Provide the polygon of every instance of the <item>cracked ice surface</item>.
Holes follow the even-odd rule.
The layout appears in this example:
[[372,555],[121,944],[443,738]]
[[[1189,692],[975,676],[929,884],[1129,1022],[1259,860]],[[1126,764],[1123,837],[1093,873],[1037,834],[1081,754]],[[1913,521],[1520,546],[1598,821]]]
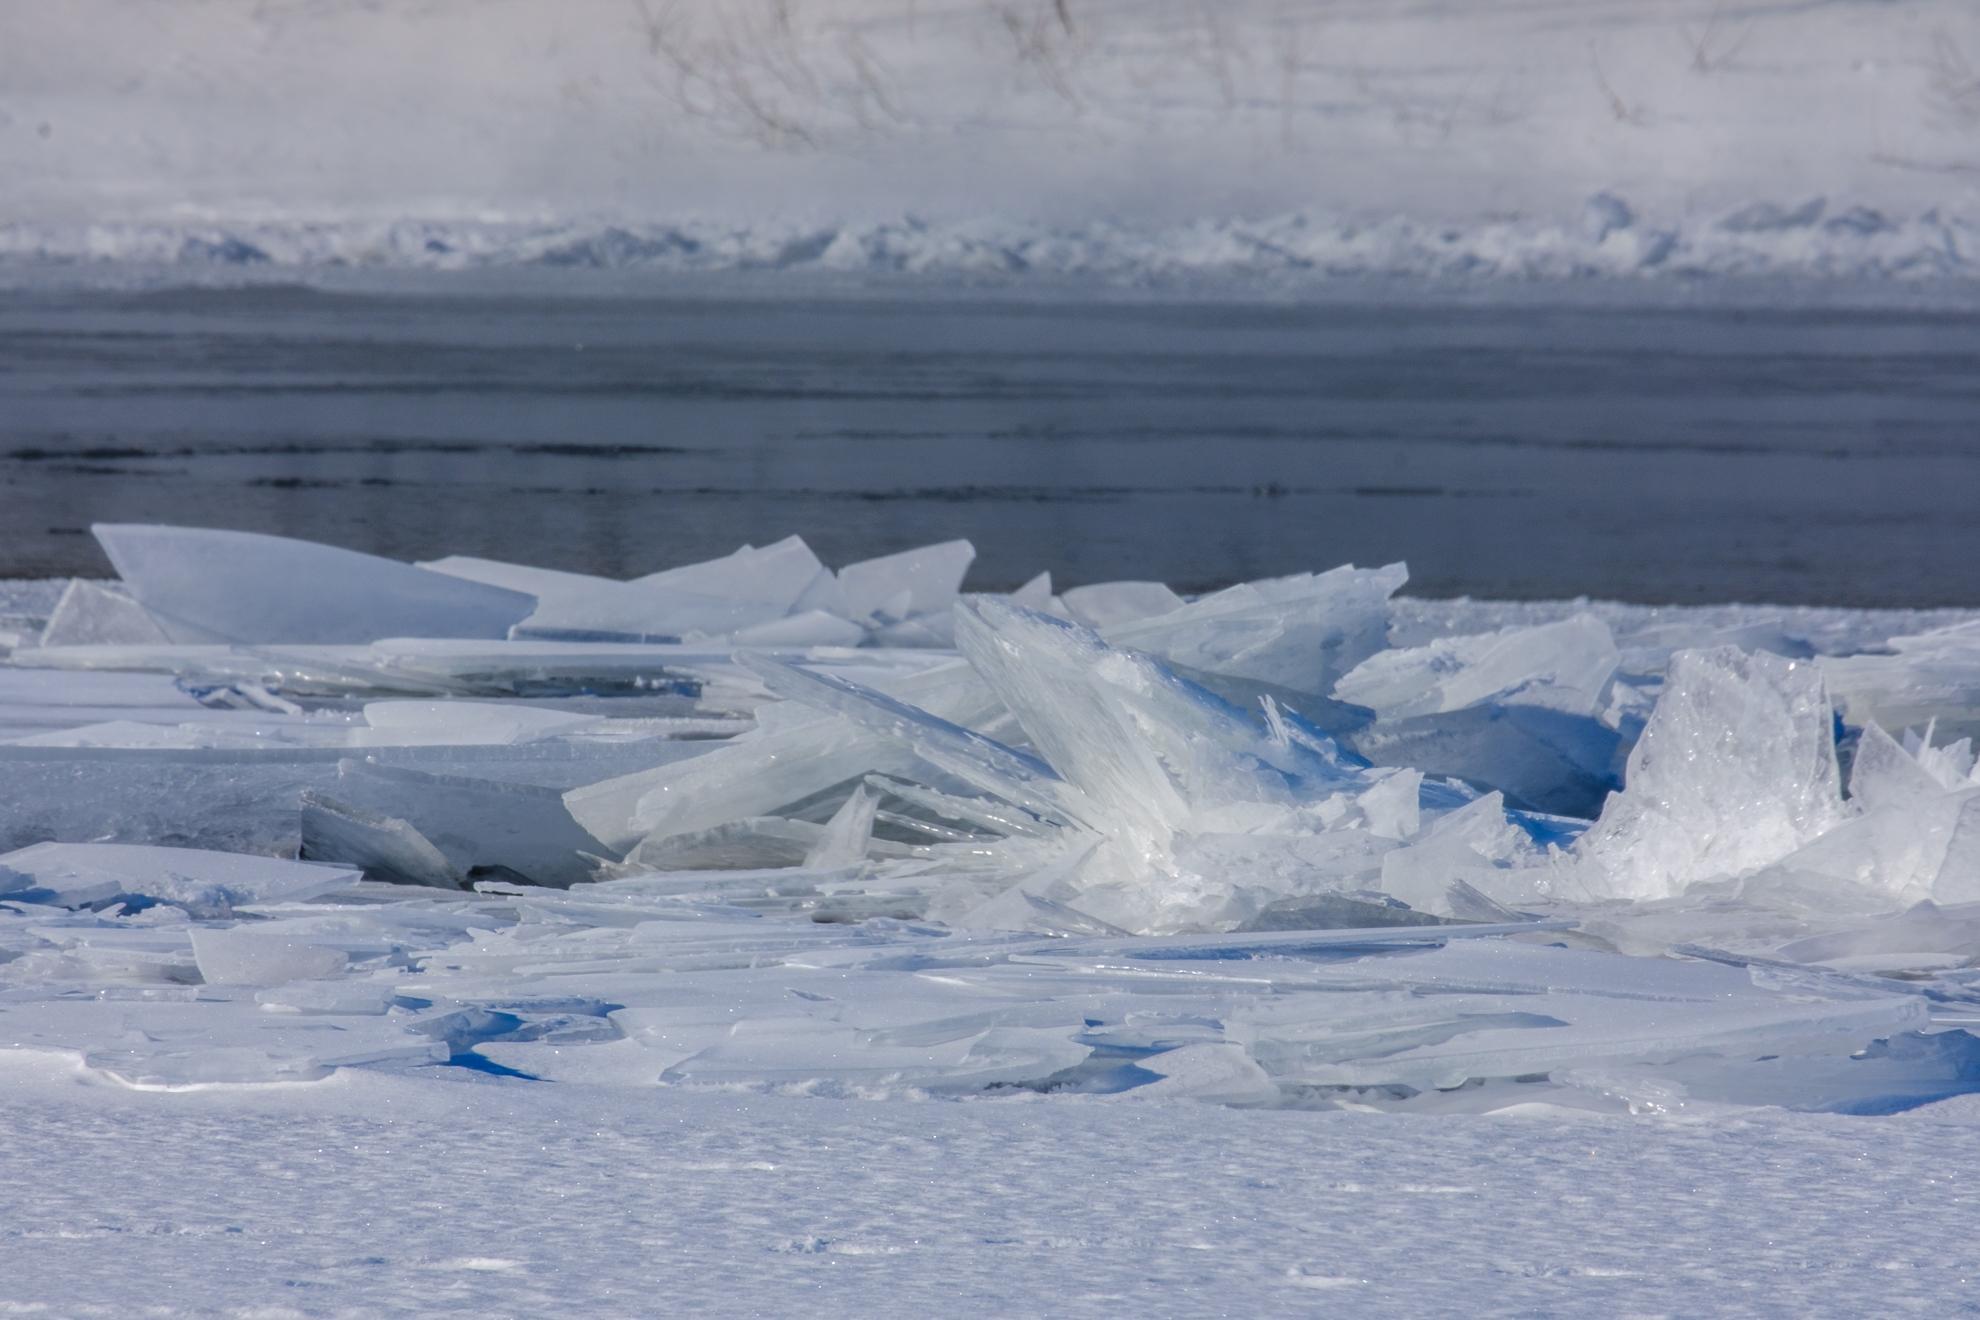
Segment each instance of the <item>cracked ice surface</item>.
[[104,527],[124,580],[11,589],[0,702],[0,1047],[65,1059],[84,1076],[150,1090],[315,1082],[355,1069],[693,1092],[881,1097],[1077,1095],[1448,1114],[1535,1106],[1666,1115],[1755,1105],[1878,1114],[1980,1089],[1980,786],[1970,742],[1980,645],[1972,619],[1749,609],[1683,611],[1406,600],[1402,565],[1295,575],[1188,599],[1148,582],[963,594],[971,547],[954,542],[831,568],[796,538],[624,582],[456,557],[415,567],[287,541],[232,554],[218,532]]

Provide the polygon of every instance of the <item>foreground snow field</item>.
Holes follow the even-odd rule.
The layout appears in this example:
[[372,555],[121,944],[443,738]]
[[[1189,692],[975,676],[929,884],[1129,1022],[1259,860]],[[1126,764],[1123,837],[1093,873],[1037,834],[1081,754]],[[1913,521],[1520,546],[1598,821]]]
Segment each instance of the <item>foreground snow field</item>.
[[143,1095],[93,1082],[64,1061],[0,1059],[9,1120],[0,1126],[0,1215],[12,1250],[0,1297],[21,1313],[59,1315],[730,1315],[1123,1314],[1751,1315],[1956,1314],[1970,1306],[1975,1280],[1959,1230],[1974,1214],[1966,1170],[1980,1154],[1980,1111],[1964,1099],[1877,1121],[1762,1112],[1705,1121],[1600,1119],[1538,1110],[1479,1118],[1211,1110],[1188,1103],[1035,1098],[883,1104],[823,1097],[540,1086],[448,1070],[428,1078],[352,1073],[307,1086]]
[[1077,274],[1133,283],[1200,275],[1298,287],[1341,274],[1550,277],[1758,274],[1939,279],[1976,270],[1980,21],[1965,0],[1842,0],[1816,5],[1738,6],[1718,0],[1592,0],[1517,6],[1461,0],[1394,6],[1347,0],[605,0],[424,0],[420,3],[79,0],[0,13],[0,170],[9,181],[0,262],[160,262],[177,268],[579,266],[943,273],[975,279]]
[[1946,1233],[1966,1215],[1956,1175],[1980,1129],[1980,773],[1980,615],[1407,600],[1403,565],[1291,576],[1188,599],[1147,581],[966,596],[964,541],[828,569],[796,538],[624,582],[455,555],[418,566],[254,534],[118,524],[94,529],[121,578],[0,586],[0,1050],[2,1219],[22,1246],[0,1299],[63,1313],[644,1313],[653,1305],[734,1314],[1020,1309],[1263,1314],[1324,1302],[1361,1311],[1846,1313],[1863,1300],[1943,1314],[1970,1291]]

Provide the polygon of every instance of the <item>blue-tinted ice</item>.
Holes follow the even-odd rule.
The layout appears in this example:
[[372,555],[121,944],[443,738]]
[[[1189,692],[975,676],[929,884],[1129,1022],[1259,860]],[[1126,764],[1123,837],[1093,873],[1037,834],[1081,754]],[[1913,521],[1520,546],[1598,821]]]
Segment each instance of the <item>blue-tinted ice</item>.
[[1874,1113],[1977,1088],[1980,1044],[1962,1028],[1980,1006],[1980,782],[1972,749],[1980,624],[1891,637],[1869,616],[1407,602],[1401,565],[1292,576],[1187,599],[1155,583],[1031,584],[1008,598],[960,591],[973,550],[955,541],[832,569],[796,537],[625,583],[458,556],[415,567],[267,537],[128,526],[100,529],[124,581],[74,583],[11,614],[0,702],[0,1038],[144,1087],[314,1080],[340,1068],[469,1067],[543,1081],[978,1095],[1020,1090],[1439,1111],[1533,1100],[1650,1112],[1757,1103]]

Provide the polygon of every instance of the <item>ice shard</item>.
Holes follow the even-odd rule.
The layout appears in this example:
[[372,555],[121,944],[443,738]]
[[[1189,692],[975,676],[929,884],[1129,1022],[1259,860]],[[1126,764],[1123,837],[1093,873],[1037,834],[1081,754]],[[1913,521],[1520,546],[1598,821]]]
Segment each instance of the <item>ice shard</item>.
[[[1294,693],[1301,709],[1312,714],[1330,706],[1325,694],[1339,675],[1382,644],[1388,598],[1407,576],[1400,564],[1377,570],[1346,569],[1232,589],[1105,634],[1112,644],[1148,654],[1226,697],[1249,704],[1263,693]],[[647,836],[707,829],[726,821],[773,814],[781,807],[875,771],[910,778],[927,771],[904,745],[855,728],[844,718],[798,711],[778,718],[688,764],[665,766],[573,791],[568,802],[577,821],[612,848],[625,850]],[[888,694],[948,721],[974,728],[997,717],[1003,705],[967,664],[953,663],[876,684]]]
[[40,634],[41,647],[118,644],[148,645],[171,641],[162,627],[125,591],[117,586],[72,578]]
[[1777,862],[1841,822],[1843,814],[1832,708],[1821,670],[1810,662],[1721,648],[1677,653],[1654,712],[1629,759],[1624,791],[1612,797],[1579,845],[1591,895],[1649,900],[1670,897],[1703,880],[1739,876]]
[[1185,600],[1163,583],[1136,581],[1119,581],[1084,585],[1067,590],[1063,597],[1067,610],[1079,621],[1101,630],[1167,614],[1184,606]]
[[873,619],[894,622],[947,609],[955,603],[963,580],[976,554],[974,546],[964,539],[922,547],[845,566],[838,571],[837,580],[843,595],[845,617],[858,621]]
[[98,524],[91,528],[131,594],[174,643],[361,643],[394,636],[501,638],[535,608],[535,597],[335,547],[252,533],[154,525]]

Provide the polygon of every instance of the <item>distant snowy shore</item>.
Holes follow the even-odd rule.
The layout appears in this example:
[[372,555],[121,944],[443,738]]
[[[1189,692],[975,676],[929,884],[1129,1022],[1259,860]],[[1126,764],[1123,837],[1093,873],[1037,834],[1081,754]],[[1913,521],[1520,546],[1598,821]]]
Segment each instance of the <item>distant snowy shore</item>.
[[390,7],[350,0],[221,5],[184,0],[79,0],[0,14],[0,280],[29,268],[148,263],[196,280],[209,272],[527,268],[925,276],[1034,283],[1067,276],[1123,285],[1224,278],[1298,290],[1358,276],[1687,283],[1707,276],[1963,283],[1980,268],[1980,10],[1962,0],[1858,0],[1746,10],[1707,0],[1586,0],[1535,7],[1432,1],[1403,8],[1334,0],[1059,0],[565,0],[440,0]]
[[1368,224],[1296,212],[1254,220],[1205,220],[1171,224],[900,220],[868,223],[296,221],[208,221],[0,226],[0,279],[53,268],[74,274],[107,267],[139,265],[192,277],[278,271],[289,274],[343,270],[598,270],[666,274],[781,272],[830,276],[922,276],[996,285],[1081,280],[1131,287],[1192,280],[1244,284],[1293,293],[1347,279],[1688,282],[1718,278],[1895,282],[1914,285],[1980,279],[1980,224],[1938,213],[1896,218],[1862,207],[1832,210],[1819,198],[1788,206],[1761,202],[1703,222],[1662,223],[1640,218],[1622,198],[1600,193],[1569,223],[1516,218],[1441,225],[1400,216]]

